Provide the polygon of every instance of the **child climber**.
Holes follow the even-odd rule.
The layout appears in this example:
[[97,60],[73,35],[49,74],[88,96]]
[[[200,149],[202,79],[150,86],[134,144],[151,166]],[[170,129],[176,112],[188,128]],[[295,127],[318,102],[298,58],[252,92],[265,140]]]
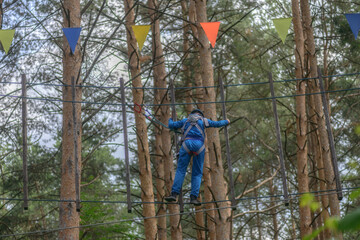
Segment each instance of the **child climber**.
[[193,156],[193,160],[191,184],[190,202],[196,206],[200,206],[202,204],[196,199],[198,198],[202,177],[205,151],[204,139],[205,141],[205,127],[220,127],[228,125],[231,121],[227,120],[214,121],[204,118],[203,112],[198,109],[194,109],[188,117],[180,121],[174,122],[170,117],[168,126],[172,130],[181,128],[182,135],[181,140],[181,147],[179,154],[178,164],[172,189],[170,196],[165,197],[165,200],[169,202],[174,202],[176,201],[182,187],[188,165],[192,156]]

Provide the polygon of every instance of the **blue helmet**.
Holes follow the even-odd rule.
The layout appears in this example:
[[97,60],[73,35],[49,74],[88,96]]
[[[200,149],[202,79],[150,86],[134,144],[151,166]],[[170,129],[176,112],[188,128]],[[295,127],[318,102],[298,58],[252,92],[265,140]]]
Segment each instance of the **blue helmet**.
[[204,116],[203,112],[199,109],[194,109],[190,114],[199,113],[203,118]]

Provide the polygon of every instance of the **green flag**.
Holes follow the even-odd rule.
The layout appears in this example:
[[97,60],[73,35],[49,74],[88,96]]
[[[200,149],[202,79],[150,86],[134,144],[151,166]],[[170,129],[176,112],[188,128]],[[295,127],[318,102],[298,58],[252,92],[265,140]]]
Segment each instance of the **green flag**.
[[15,30],[0,30],[0,41],[6,54],[7,54],[12,42],[14,36]]
[[283,42],[284,44],[288,33],[288,31],[290,27],[292,20],[292,18],[281,18],[277,19],[272,19],[275,26],[275,28],[279,36]]

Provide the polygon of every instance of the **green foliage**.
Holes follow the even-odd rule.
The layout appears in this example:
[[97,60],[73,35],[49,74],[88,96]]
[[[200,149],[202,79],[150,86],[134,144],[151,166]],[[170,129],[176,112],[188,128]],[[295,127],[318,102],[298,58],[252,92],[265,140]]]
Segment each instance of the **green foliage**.
[[[326,229],[328,229],[334,232],[335,233],[340,231],[345,233],[346,232],[360,231],[360,207],[359,207],[352,212],[346,215],[343,218],[339,219],[338,217],[331,217],[327,219],[324,225],[316,229],[310,234],[304,237],[303,240],[309,240],[313,239]],[[312,204],[313,202],[313,196],[307,196],[302,200],[301,204],[307,205],[308,206]],[[354,200],[354,199],[359,198],[360,194],[360,190],[358,190],[351,193],[350,198]]]
[[360,135],[360,125],[356,125],[358,126],[355,126],[355,132],[359,137]]
[[359,231],[360,229],[360,208],[357,208],[356,210],[351,213],[347,215],[338,222],[337,227],[338,230],[341,231],[345,232],[346,231]]
[[310,193],[305,193],[307,194],[303,194],[300,199],[300,207],[303,207],[308,206],[312,212],[314,212],[320,208],[320,203],[315,201],[315,199],[314,195]]

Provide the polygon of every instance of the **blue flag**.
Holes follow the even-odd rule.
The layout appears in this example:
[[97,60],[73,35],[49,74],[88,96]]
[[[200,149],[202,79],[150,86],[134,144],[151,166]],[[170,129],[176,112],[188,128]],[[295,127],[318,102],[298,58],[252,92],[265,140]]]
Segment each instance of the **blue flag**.
[[356,40],[360,29],[360,13],[352,13],[350,14],[345,14],[345,16],[347,19],[351,29],[355,37]]
[[82,28],[64,28],[62,29],[68,41],[68,43],[73,54],[74,54],[75,50],[80,34]]

